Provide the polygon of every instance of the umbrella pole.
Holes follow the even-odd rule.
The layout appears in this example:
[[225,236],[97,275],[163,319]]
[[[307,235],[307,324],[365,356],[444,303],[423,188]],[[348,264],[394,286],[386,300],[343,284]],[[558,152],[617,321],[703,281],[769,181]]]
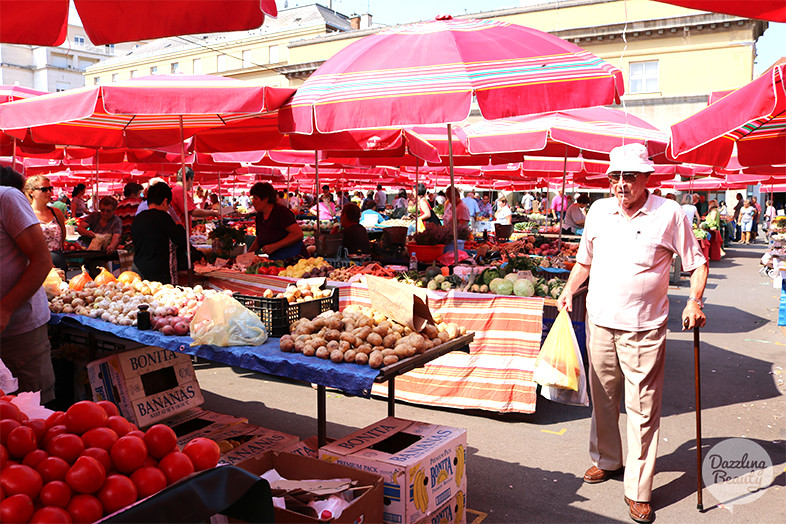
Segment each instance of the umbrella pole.
[[12,140],[12,169],[16,171],[16,147],[17,145],[15,136]]
[[187,203],[187,182],[185,164],[185,149],[184,140],[183,119],[182,115],[179,116],[180,138],[181,160],[182,186],[184,213],[184,223],[187,241],[186,246],[188,280],[189,286],[193,286],[193,277],[191,267],[190,236],[190,229],[191,227],[190,216]]
[[320,202],[319,189],[318,152],[319,151],[315,150],[315,193],[316,223],[316,227],[314,233],[315,248],[318,245],[318,241],[320,236],[320,212],[319,205]]
[[[450,185],[453,188],[454,194],[458,201],[458,191],[455,186],[454,179],[454,165],[451,124],[447,123],[447,133],[449,157]],[[458,202],[451,203],[452,209],[451,217],[453,237],[454,261],[455,266],[459,263],[457,229],[457,210]]]
[[94,210],[97,210],[98,206],[98,198],[99,184],[98,180],[99,166],[99,160],[100,150],[96,148],[95,171],[94,184],[93,207]]
[[218,173],[217,178],[217,187],[219,203],[219,219],[222,220],[223,218],[223,208],[221,194],[222,196],[221,187],[221,175],[222,174]]
[[[566,180],[567,158],[567,145],[566,150],[564,158],[563,166],[562,187],[562,200],[561,204],[564,211],[565,188]],[[558,249],[562,250],[561,249],[562,243],[562,234],[563,214],[561,210],[559,213],[559,220],[558,243]]]

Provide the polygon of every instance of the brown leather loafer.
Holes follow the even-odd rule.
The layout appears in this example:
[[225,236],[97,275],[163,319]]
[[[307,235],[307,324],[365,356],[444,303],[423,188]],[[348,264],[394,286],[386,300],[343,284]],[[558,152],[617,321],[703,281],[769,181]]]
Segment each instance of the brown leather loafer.
[[584,482],[589,483],[599,483],[607,480],[622,473],[624,468],[622,466],[616,470],[603,470],[593,465],[585,473],[583,477]]
[[654,513],[649,502],[639,502],[631,500],[625,496],[624,499],[629,508],[629,515],[633,521],[640,523],[651,523],[654,517]]

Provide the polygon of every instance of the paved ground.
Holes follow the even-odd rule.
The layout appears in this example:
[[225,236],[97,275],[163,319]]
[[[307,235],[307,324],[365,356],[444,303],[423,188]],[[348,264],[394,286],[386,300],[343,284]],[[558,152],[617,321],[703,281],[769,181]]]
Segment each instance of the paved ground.
[[[653,499],[659,522],[786,522],[786,458],[784,418],[786,339],[777,328],[778,293],[758,271],[758,260],[764,250],[764,243],[748,246],[732,245],[725,259],[712,265],[706,294],[708,325],[701,331],[703,444],[704,453],[720,441],[733,437],[752,439],[765,449],[775,465],[775,479],[757,501],[729,509],[720,506],[707,488],[703,491],[705,512],[696,510],[696,477],[693,345],[692,334],[679,331],[679,316],[688,293],[686,277],[680,287],[670,287],[671,313],[669,324],[663,417]],[[590,409],[557,405],[540,397],[535,415],[497,415],[491,413],[430,409],[400,403],[396,415],[406,418],[467,428],[470,451],[468,462],[468,522],[629,522],[620,479],[596,485],[583,484],[581,476],[590,463],[587,453]],[[251,422],[304,437],[316,434],[316,391],[309,387],[242,370],[199,363],[198,376],[209,409],[248,417]],[[338,393],[328,393],[328,436],[340,437],[386,416],[384,400],[351,398]],[[620,422],[624,429],[625,415]]]

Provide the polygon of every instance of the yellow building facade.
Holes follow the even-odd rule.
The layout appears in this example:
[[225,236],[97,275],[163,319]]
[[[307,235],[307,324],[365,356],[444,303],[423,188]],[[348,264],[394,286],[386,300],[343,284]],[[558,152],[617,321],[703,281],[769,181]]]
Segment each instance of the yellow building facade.
[[[621,69],[625,78],[624,108],[663,129],[705,107],[709,92],[736,88],[752,80],[756,41],[767,28],[767,22],[692,10],[647,0],[564,0],[558,3],[505,9],[459,16],[499,20],[539,29],[574,43]],[[267,20],[261,30],[217,35],[196,35],[158,40],[123,56],[104,61],[86,70],[86,85],[152,74],[218,74],[273,86],[297,86],[326,59],[356,40],[381,29],[377,27],[357,30],[359,17],[354,20],[319,5],[312,5],[281,10],[277,19]]]

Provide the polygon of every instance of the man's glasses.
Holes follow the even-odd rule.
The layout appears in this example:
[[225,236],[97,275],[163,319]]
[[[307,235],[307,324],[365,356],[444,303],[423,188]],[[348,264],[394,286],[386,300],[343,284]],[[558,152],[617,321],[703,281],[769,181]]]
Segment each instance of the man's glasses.
[[621,177],[625,183],[633,183],[636,181],[637,177],[640,173],[632,172],[624,172],[620,174],[618,173],[609,174],[608,178],[611,183],[618,183]]
[[38,190],[39,190],[43,192],[50,192],[54,190],[53,186],[45,186],[43,187],[37,187],[33,189]]

